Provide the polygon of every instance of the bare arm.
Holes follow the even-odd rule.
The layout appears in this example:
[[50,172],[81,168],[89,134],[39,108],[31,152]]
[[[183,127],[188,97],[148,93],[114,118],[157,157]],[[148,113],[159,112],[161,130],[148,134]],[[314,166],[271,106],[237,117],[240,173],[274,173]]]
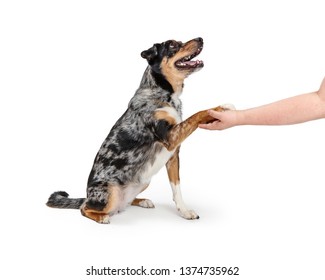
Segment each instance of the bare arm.
[[220,130],[232,127],[238,125],[282,125],[295,124],[318,119],[325,118],[325,77],[318,91],[295,96],[269,104],[254,108],[243,110],[219,112],[209,111],[209,114],[217,120],[208,124],[202,124],[198,127],[213,130]]

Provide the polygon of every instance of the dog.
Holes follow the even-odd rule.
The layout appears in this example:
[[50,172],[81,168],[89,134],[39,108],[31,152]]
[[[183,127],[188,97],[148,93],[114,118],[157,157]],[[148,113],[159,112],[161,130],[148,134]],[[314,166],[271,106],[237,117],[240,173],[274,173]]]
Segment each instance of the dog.
[[[203,38],[196,38],[184,43],[179,41],[171,40],[156,44],[141,53],[141,57],[147,60],[148,65],[144,73],[139,87],[129,103],[127,109],[114,125],[96,155],[87,183],[87,198],[70,199],[65,191],[54,192],[48,199],[47,206],[58,208],[80,209],[82,215],[99,223],[107,224],[113,215],[123,210],[130,204],[146,208],[154,208],[154,204],[148,199],[136,197],[147,188],[152,178],[164,165],[166,166],[175,204],[180,216],[186,219],[198,219],[199,217],[194,211],[187,208],[182,198],[179,173],[179,153],[181,143],[197,128],[199,123],[208,123],[214,119],[208,115],[207,110],[201,111],[182,121],[182,104],[179,98],[182,92],[185,78],[203,68],[204,64],[202,60],[192,60],[203,50]],[[213,109],[221,112],[230,108],[220,106]]]

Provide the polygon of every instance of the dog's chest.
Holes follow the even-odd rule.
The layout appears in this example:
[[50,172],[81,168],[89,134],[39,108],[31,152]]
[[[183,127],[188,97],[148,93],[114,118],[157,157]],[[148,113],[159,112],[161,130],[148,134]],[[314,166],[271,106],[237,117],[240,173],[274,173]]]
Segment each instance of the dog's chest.
[[134,200],[134,198],[146,188],[150,182],[152,177],[164,166],[173,154],[174,151],[169,151],[163,147],[160,151],[156,153],[154,161],[148,162],[140,175],[140,182],[130,184],[120,191],[120,202],[118,208],[115,210],[118,212],[124,210],[124,208]]
[[171,157],[173,155],[174,151],[168,151],[164,146],[160,151],[156,153],[152,161],[149,161],[145,167],[142,174],[141,175],[141,182],[145,183],[149,183],[151,179],[161,168],[165,166],[165,165]]

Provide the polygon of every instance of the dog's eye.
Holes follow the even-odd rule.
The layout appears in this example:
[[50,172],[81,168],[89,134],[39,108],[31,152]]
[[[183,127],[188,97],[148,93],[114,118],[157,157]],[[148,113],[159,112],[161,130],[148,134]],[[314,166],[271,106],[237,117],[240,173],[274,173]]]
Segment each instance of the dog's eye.
[[171,41],[171,43],[169,45],[170,48],[173,49],[177,49],[178,47],[178,43],[175,41]]
[[178,42],[174,40],[169,40],[171,41],[166,42],[166,52],[168,58],[169,56],[169,58],[173,56],[178,52],[180,47],[179,48],[179,44]]

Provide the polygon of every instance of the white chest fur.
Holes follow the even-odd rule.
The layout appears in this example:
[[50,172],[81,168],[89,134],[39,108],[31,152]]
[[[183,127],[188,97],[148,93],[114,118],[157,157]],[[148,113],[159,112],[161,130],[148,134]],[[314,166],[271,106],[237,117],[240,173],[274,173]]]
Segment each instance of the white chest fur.
[[155,159],[153,163],[147,163],[147,165],[141,177],[141,181],[144,183],[149,183],[152,177],[153,176],[166,164],[171,157],[173,155],[174,151],[169,151],[164,147],[162,147],[162,150],[158,153],[155,155]]
[[[143,169],[140,175],[140,182],[135,183],[128,186],[120,193],[120,206],[118,211],[122,210],[127,204],[131,203],[136,196],[145,189],[150,182],[152,177],[161,169],[162,169],[175,152],[175,150],[169,151],[159,143],[154,144],[159,145],[160,151],[156,153],[153,160],[149,161]],[[175,108],[166,106],[162,108],[157,109],[156,111],[164,111],[167,115],[175,120],[175,123],[181,123],[181,117]],[[180,102],[177,96],[174,101],[178,107],[180,106]]]
[[135,197],[145,189],[150,182],[153,175],[154,175],[165,165],[172,155],[173,155],[174,151],[169,151],[163,147],[161,151],[157,153],[155,159],[153,163],[148,163],[142,173],[140,178],[141,182],[137,183],[133,183],[129,185],[125,188],[120,190],[119,195],[119,199],[118,208],[113,212],[118,212],[124,210],[125,207],[133,201]]

